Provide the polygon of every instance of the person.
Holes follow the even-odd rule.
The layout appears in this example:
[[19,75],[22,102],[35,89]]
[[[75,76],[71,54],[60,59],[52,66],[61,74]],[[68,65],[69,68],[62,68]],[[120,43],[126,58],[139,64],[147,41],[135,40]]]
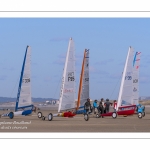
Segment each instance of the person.
[[110,105],[112,105],[111,101],[110,103],[109,100],[110,99],[106,99],[105,105],[106,113],[110,112],[109,111]]
[[114,112],[116,112],[117,105],[117,101],[115,100],[114,99],[113,109],[114,107]]
[[98,109],[97,106],[98,108],[97,104],[97,100],[96,100],[93,102],[93,106],[94,114],[96,114],[96,110]]
[[106,113],[105,104],[104,99],[102,97],[101,100],[103,107],[103,113]]
[[99,111],[102,115],[104,112],[103,106],[101,101],[100,101],[99,105],[98,109],[99,107]]
[[90,99],[88,98],[84,105],[84,109],[86,110],[86,113],[89,113],[91,109],[92,108],[90,103]]

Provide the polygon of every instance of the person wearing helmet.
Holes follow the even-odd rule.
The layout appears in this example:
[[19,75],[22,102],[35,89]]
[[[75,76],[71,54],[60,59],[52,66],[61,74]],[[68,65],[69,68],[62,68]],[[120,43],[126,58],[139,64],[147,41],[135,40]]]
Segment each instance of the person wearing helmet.
[[105,105],[106,113],[110,112],[109,111],[110,105],[112,105],[111,101],[110,103],[109,100],[110,99],[106,99]]
[[89,113],[91,109],[92,108],[90,103],[90,99],[88,98],[84,105],[84,109],[86,110],[86,113]]

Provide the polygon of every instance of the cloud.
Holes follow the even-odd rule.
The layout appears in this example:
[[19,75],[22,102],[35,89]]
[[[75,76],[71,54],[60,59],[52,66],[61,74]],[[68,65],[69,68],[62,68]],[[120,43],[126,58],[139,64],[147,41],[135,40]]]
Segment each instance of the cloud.
[[1,75],[0,78],[0,80],[6,80],[7,76],[5,75]]
[[51,38],[50,41],[51,42],[58,42],[67,41],[68,43],[69,39],[70,38],[64,37],[53,37],[55,38]]

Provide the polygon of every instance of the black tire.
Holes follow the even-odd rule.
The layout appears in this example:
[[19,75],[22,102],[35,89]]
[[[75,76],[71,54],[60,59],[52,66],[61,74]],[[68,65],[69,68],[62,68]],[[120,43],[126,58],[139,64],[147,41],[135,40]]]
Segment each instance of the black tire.
[[43,115],[42,118],[43,122],[45,119],[45,117]]
[[100,114],[96,114],[96,118],[100,118]]
[[37,112],[38,118],[42,118],[42,112],[38,112],[38,114]]
[[112,113],[112,117],[113,119],[117,118],[117,113],[115,112]]
[[89,120],[89,115],[88,114],[84,114],[84,120],[87,121]]
[[143,112],[142,115],[142,117],[145,117],[145,112]]
[[142,113],[138,113],[138,118],[141,119],[142,117]]
[[52,121],[53,117],[53,114],[51,113],[49,113],[48,117],[48,121]]
[[12,112],[11,111],[8,115],[10,119],[13,119],[14,117],[14,113]]

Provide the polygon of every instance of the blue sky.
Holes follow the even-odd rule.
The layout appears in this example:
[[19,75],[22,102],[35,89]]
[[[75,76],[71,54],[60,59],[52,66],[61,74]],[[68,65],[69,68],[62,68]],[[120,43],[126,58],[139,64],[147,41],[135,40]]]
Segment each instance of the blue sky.
[[150,71],[149,67],[150,57],[150,19],[148,18],[0,18],[0,96],[12,97],[16,97],[19,81],[25,50],[27,45],[31,45],[31,69],[32,93],[32,97],[38,97],[49,98],[47,97],[59,98],[61,81],[64,66],[65,56],[67,51],[69,39],[71,36],[73,39],[75,44],[76,54],[76,94],[78,91],[78,86],[81,67],[84,49],[86,48],[90,49],[90,97],[93,99],[108,98],[113,99],[117,99],[118,95],[121,78],[121,73],[122,73],[129,46],[133,47],[135,52],[140,50],[141,54],[140,81],[140,96],[150,96],[149,92],[150,80]]

